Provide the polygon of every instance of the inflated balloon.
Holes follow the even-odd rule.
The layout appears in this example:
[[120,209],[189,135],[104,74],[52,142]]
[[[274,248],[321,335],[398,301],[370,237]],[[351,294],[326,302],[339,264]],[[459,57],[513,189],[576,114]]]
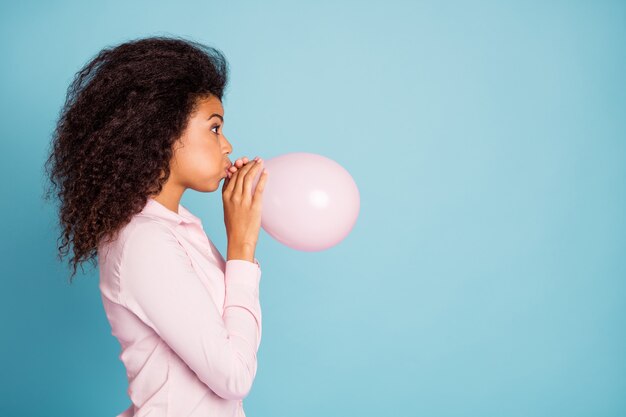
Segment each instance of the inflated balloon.
[[[267,233],[278,241],[294,249],[305,251],[317,251],[326,249],[337,244],[345,238],[353,228],[360,210],[360,197],[358,189],[351,175],[341,165],[329,158],[314,153],[295,152],[268,159],[263,158],[263,165],[268,174],[263,195],[261,226]],[[252,189],[253,193],[261,174],[260,170],[254,179]]]

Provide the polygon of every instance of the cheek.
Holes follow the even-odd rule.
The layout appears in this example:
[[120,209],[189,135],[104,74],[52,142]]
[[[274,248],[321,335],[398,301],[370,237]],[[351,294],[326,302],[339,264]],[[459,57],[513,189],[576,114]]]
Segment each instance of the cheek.
[[185,154],[185,167],[183,168],[190,178],[205,178],[214,176],[219,169],[219,162],[216,166],[215,150],[205,144],[204,146],[196,146],[192,151],[191,147]]

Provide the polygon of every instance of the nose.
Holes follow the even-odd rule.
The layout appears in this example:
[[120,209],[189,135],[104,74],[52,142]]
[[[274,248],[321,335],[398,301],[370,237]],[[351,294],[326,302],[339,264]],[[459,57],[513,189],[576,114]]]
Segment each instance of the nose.
[[223,136],[226,144],[226,154],[228,154],[232,153],[232,149],[233,149],[231,144],[225,136]]

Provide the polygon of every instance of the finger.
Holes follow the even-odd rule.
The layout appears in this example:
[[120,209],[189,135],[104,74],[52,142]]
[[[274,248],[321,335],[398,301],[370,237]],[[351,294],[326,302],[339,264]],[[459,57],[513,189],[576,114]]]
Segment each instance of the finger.
[[[229,173],[227,178],[229,178],[229,182],[233,183],[231,187],[227,190],[230,192],[236,191],[235,190],[237,182],[235,178],[232,178],[234,174],[240,170],[238,169],[244,166],[249,164],[247,163],[250,162],[247,157],[243,157],[236,160],[229,168]],[[224,184],[223,192],[226,191],[226,182]],[[255,160],[258,158],[256,156]]]
[[237,176],[233,190],[234,195],[241,196],[243,189],[243,184],[246,174],[250,169],[256,165],[256,161],[250,161],[252,162],[247,164],[239,170],[237,172],[235,175]]
[[235,171],[230,173],[230,174],[227,178],[228,181],[223,182],[223,187],[222,191],[224,193],[222,194],[227,193],[232,196],[233,191],[234,191],[238,175],[240,171],[241,170],[235,170]]
[[263,193],[268,177],[268,171],[264,169],[261,174],[254,193],[252,203],[254,205],[256,205],[262,202]]
[[[230,169],[233,173],[234,172],[240,168],[245,165],[242,160],[238,160],[238,161],[229,167],[229,171]],[[240,163],[237,163],[238,162]]]
[[234,165],[237,167],[235,168],[240,168],[244,165],[245,165],[244,159],[248,159],[244,157],[245,158],[241,158],[237,159]]
[[227,176],[222,184],[222,194],[224,194],[228,185],[228,184],[230,181],[230,176],[231,175]]
[[252,160],[246,157],[243,157],[239,159],[235,162],[239,162],[235,164],[236,168],[240,168],[245,165]]
[[252,194],[251,190],[252,186],[252,183],[256,176],[258,172],[263,166],[263,160],[259,159],[250,170],[247,171],[245,175],[243,189],[244,195],[244,199],[248,200],[252,198]]

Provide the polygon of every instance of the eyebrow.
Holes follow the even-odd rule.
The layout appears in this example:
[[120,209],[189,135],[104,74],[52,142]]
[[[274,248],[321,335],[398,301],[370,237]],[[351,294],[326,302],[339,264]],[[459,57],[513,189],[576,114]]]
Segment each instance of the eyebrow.
[[219,114],[215,113],[211,115],[207,120],[209,120],[214,117],[216,116],[219,117],[222,122],[224,121],[224,118]]

